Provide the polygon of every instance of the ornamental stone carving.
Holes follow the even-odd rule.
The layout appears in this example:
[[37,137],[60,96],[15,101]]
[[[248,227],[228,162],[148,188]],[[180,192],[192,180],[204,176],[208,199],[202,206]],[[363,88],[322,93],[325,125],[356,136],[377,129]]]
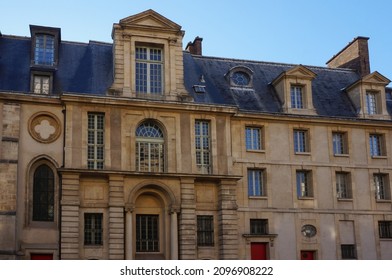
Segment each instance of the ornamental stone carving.
[[41,143],[49,143],[53,142],[58,139],[61,133],[61,127],[59,119],[54,115],[48,112],[40,112],[35,114],[30,118],[28,130],[33,139]]

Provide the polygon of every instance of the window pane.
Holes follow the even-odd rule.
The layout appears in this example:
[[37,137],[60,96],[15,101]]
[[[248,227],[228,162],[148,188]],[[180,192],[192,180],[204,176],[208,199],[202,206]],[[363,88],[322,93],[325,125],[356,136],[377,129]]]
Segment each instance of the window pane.
[[87,153],[87,165],[89,169],[103,169],[104,165],[104,114],[100,113],[88,113],[88,125],[87,138],[88,142]]
[[135,56],[136,60],[136,69],[135,73],[136,93],[163,94],[163,53],[162,49],[151,48],[143,47],[137,47]]
[[37,34],[35,38],[35,47],[34,60],[35,64],[46,65],[54,65],[54,36],[43,34]]
[[101,213],[85,213],[84,216],[84,244],[87,245],[102,245],[103,243],[103,228],[102,224],[103,214]]
[[200,215],[198,216],[197,217],[197,238],[198,246],[214,246],[214,239],[213,220],[213,216],[207,215]]
[[33,188],[33,221],[54,221],[54,174],[51,168],[47,165],[43,164],[36,169],[34,173]]
[[195,121],[195,138],[196,160],[196,164],[199,172],[208,174],[211,173],[211,163],[210,140],[210,125],[209,121]]
[[159,215],[136,215],[136,252],[159,252]]
[[153,172],[164,172],[164,136],[162,131],[157,124],[151,121],[146,121],[139,126],[136,130],[136,167],[138,171]]

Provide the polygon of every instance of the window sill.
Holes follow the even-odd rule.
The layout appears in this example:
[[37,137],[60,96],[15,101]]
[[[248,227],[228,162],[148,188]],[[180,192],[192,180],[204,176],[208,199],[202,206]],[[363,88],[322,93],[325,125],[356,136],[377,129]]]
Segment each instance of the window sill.
[[314,197],[297,197],[298,200],[314,200]]
[[295,155],[300,155],[309,156],[312,154],[309,152],[295,152]]
[[353,202],[353,199],[351,198],[337,198],[337,201],[340,202]]
[[349,156],[349,154],[334,154],[334,157],[341,157],[348,158]]
[[265,153],[265,150],[264,149],[256,150],[251,149],[247,149],[246,152],[253,153]]
[[372,159],[387,159],[387,156],[381,155],[379,156],[371,156]]
[[391,203],[391,200],[389,199],[376,199],[376,202],[379,203]]
[[392,242],[392,237],[380,237],[380,241],[383,241]]
[[261,200],[265,200],[269,198],[266,196],[248,196],[249,199]]

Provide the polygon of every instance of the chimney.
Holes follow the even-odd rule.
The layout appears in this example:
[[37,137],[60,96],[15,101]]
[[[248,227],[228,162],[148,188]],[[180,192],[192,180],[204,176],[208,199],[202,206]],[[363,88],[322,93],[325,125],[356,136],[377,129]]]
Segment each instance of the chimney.
[[194,40],[193,43],[191,42],[188,43],[186,47],[186,51],[188,51],[192,54],[197,55],[202,55],[202,41],[203,39],[197,36]]
[[362,77],[370,74],[370,66],[368,46],[368,42],[369,38],[367,37],[357,37],[344,48],[330,59],[326,64],[331,68],[348,68],[357,71],[360,75]]

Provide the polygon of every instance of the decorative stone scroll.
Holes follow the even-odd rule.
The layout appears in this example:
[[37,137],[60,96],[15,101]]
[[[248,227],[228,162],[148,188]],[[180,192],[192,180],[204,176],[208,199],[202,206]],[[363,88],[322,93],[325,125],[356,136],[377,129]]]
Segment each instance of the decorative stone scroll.
[[29,123],[28,129],[30,134],[32,138],[41,143],[49,143],[53,142],[58,139],[61,133],[61,127],[59,119],[51,113],[47,112],[40,112],[35,114],[30,118]]

